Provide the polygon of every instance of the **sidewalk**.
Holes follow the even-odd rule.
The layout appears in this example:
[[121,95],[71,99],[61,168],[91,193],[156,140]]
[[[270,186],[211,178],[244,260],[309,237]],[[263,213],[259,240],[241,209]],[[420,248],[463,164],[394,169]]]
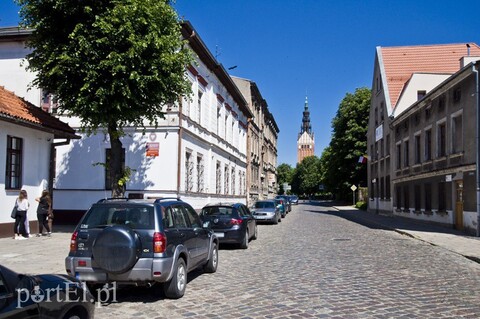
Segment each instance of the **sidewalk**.
[[452,228],[443,227],[437,225],[424,223],[412,220],[403,217],[379,215],[365,211],[359,210],[351,206],[332,206],[332,208],[355,217],[369,223],[377,225],[384,228],[393,230],[397,232],[411,237],[446,249],[480,263],[480,238],[466,235],[462,232]]

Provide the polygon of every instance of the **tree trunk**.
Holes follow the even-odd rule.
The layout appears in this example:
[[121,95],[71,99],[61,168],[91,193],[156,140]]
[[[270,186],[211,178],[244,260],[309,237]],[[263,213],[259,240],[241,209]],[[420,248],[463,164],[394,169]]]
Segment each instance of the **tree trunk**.
[[108,133],[110,138],[111,148],[111,154],[109,163],[110,175],[112,194],[112,198],[124,197],[125,189],[124,185],[119,185],[119,181],[123,176],[123,166],[122,159],[123,155],[122,144],[120,140],[120,134],[118,131],[116,123],[110,123],[108,126]]

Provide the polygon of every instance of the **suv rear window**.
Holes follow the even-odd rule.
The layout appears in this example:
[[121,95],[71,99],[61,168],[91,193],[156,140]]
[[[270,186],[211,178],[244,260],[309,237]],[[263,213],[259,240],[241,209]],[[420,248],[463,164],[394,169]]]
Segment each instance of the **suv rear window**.
[[233,210],[232,207],[225,207],[214,206],[210,207],[204,207],[202,210],[201,214],[206,216],[219,215],[224,215],[229,216],[233,214]]
[[153,227],[154,223],[154,207],[150,206],[115,206],[99,205],[91,208],[82,222],[81,228],[100,228],[115,225],[125,225],[137,229],[148,229]]

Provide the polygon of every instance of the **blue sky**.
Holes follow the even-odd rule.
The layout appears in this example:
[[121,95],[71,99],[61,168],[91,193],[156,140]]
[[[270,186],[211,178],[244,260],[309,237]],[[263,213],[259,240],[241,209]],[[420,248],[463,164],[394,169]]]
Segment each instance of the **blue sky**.
[[[316,143],[315,153],[318,157],[331,140],[331,122],[343,97],[361,87],[371,87],[376,46],[393,46],[474,42],[480,45],[480,1],[455,1],[421,0],[383,1],[364,0],[360,1],[284,0],[177,0],[175,6],[180,17],[190,21],[213,54],[218,54],[218,60],[226,68],[238,66],[230,71],[232,75],[250,79],[256,82],[280,129],[278,144],[278,162],[296,166],[296,141],[300,128],[305,97],[307,93]],[[17,9],[11,0],[0,0],[0,26],[16,26],[18,20]]]

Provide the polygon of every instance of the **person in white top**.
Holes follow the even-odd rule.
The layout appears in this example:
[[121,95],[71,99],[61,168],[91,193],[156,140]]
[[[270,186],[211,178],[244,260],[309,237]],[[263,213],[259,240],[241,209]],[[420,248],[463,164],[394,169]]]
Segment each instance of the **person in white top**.
[[29,236],[26,230],[25,224],[28,208],[29,210],[30,204],[28,201],[28,196],[26,190],[21,190],[18,197],[16,201],[17,208],[17,212],[15,217],[15,221],[14,230],[15,235],[14,239],[27,239]]

